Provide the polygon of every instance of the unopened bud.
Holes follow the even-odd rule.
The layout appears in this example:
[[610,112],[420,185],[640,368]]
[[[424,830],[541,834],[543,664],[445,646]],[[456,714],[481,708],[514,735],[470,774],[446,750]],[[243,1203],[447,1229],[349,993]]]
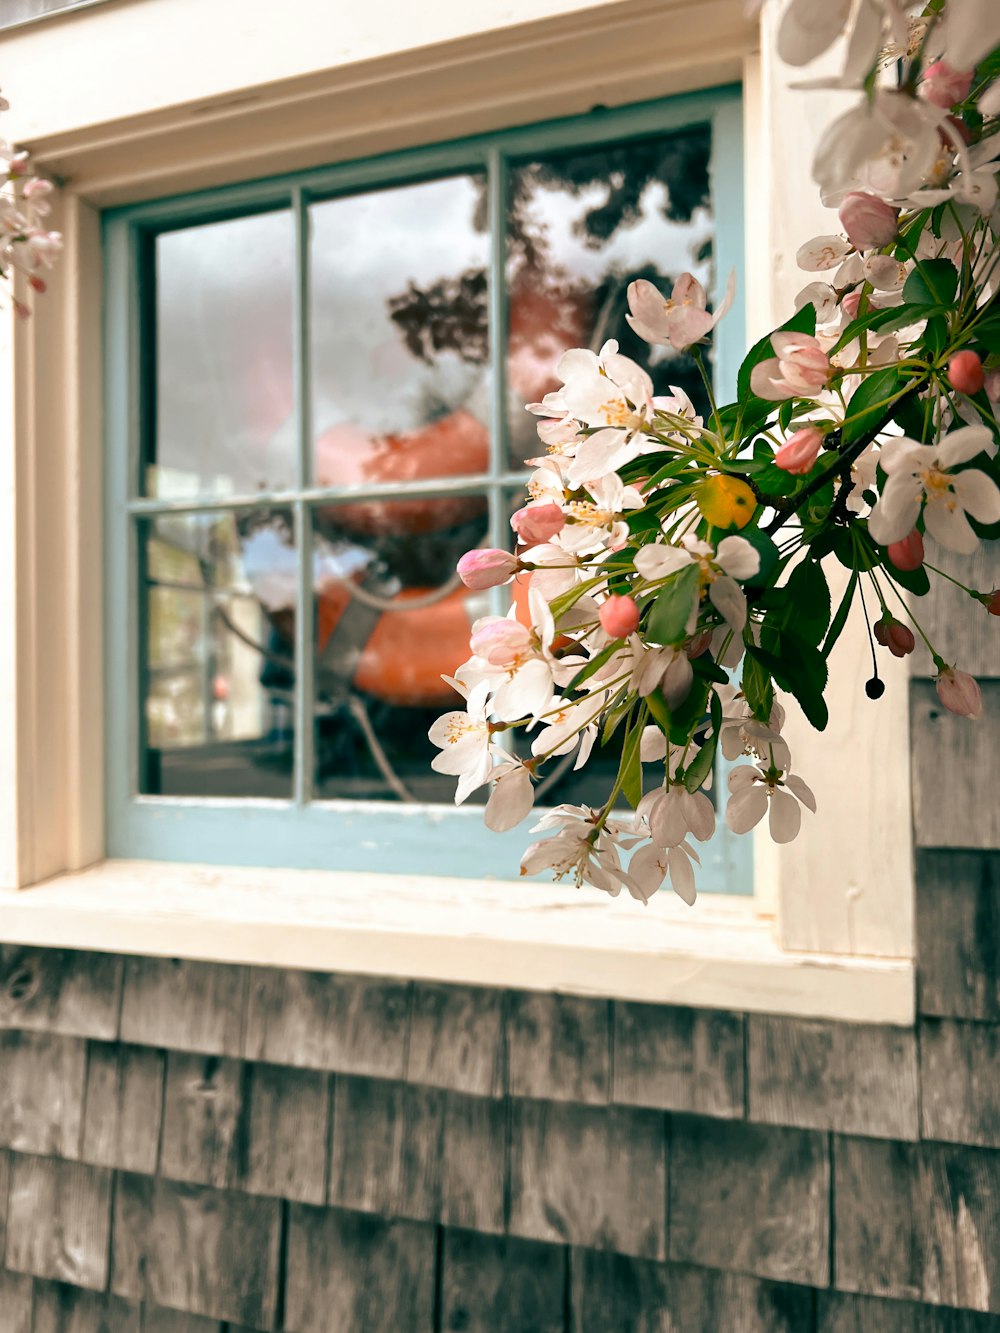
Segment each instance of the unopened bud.
[[913,652],[915,648],[915,639],[911,630],[905,625],[892,619],[882,619],[874,626],[874,636],[879,643],[889,648],[890,652],[897,658],[901,658]]
[[898,229],[899,211],[876,196],[863,192],[852,192],[847,195],[840,206],[839,217],[850,242],[859,250],[881,249],[895,239]]
[[976,594],[977,598],[984,606],[991,615],[1000,616],[1000,589],[996,589],[991,592]]
[[495,548],[469,550],[458,562],[457,571],[463,583],[472,590],[484,590],[510,582],[518,568],[518,561],[512,553]]
[[865,688],[866,695],[873,700],[879,699],[885,693],[885,685],[879,676],[874,676],[865,682]]
[[601,605],[599,612],[600,624],[611,639],[623,639],[635,632],[639,623],[639,608],[632,597],[621,595],[611,595]]
[[897,569],[903,572],[912,572],[922,566],[925,558],[923,538],[921,533],[917,529],[913,529],[908,536],[890,544],[887,548],[889,560]]
[[809,472],[815,463],[822,447],[824,437],[822,432],[814,427],[805,427],[792,434],[774,456],[774,465],[792,475],[803,475]]
[[983,705],[981,693],[977,683],[971,675],[946,665],[939,673],[936,679],[937,694],[944,707],[955,714],[973,719],[981,719],[983,712]]
[[955,391],[971,396],[981,391],[985,383],[985,374],[980,357],[973,351],[967,349],[955,353],[949,361],[947,374],[949,383]]
[[534,545],[546,543],[562,529],[565,524],[565,516],[560,506],[555,501],[541,504],[526,506],[517,511],[511,518],[511,526],[518,536],[519,540],[526,545]]

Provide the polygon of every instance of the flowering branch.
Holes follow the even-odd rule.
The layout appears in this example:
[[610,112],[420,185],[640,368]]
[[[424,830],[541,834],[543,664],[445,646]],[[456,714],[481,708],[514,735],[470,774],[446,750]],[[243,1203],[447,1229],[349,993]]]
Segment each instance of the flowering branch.
[[[47,287],[42,272],[52,266],[62,248],[62,235],[46,228],[44,221],[50,213],[49,198],[54,188],[51,182],[34,174],[31,168],[29,154],[0,139],[0,279],[6,284],[16,314],[24,319],[30,315],[30,308],[13,293],[13,274],[22,272],[32,292],[43,294]],[[9,103],[0,96],[0,111],[9,110]]]

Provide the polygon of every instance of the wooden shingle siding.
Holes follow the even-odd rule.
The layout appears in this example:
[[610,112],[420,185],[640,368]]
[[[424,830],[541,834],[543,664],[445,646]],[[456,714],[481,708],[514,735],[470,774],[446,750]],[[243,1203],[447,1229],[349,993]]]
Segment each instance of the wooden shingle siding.
[[1000,1154],[980,1149],[932,1144],[907,1145],[859,1139],[836,1138],[834,1186],[836,1253],[835,1285],[838,1289],[992,1312],[1000,1312]]
[[115,955],[67,950],[52,950],[3,945],[0,949],[0,1027],[110,1040],[118,1037],[124,958]]
[[916,921],[919,1007],[924,1014],[1000,1022],[1000,852],[923,851],[916,855]]
[[287,1285],[284,1324],[285,1333],[337,1333],[341,1330],[362,1333],[421,1333],[434,1327],[435,1281],[437,1250],[437,1229],[431,1225],[402,1220],[389,1221],[359,1213],[325,1210],[296,1205],[290,1209],[287,1260]]
[[571,1315],[570,1333],[701,1333],[800,1333],[811,1326],[812,1293],[804,1288],[782,1286],[737,1274],[720,1273],[678,1264],[659,1264],[608,1253],[578,1250],[572,1251]]
[[245,1158],[241,1183],[250,1192],[271,1195],[298,1202],[323,1203],[327,1190],[327,1155],[332,1093],[329,1074],[260,1064],[248,1066],[248,1076],[243,1085],[246,1099]]
[[243,1176],[246,1153],[244,1127],[242,1116],[244,1065],[236,1060],[171,1051],[167,1057],[160,1166],[161,1173],[170,1179],[222,1188],[233,1187]]
[[[1000,788],[1000,749],[995,726],[984,720],[979,726],[942,708],[931,681],[911,681],[911,758],[915,847],[922,848],[977,849],[986,850],[1000,848],[1000,802],[992,797]],[[981,682],[985,718],[1000,719],[1000,680]]]
[[[971,602],[967,594],[943,579],[933,579],[931,585],[931,592],[920,601],[919,617],[923,629],[948,662],[981,679],[1000,677],[1000,628],[995,617],[991,617],[984,607]],[[927,538],[927,562],[976,591],[990,591],[1000,586],[1000,546],[981,542],[973,555],[962,555],[949,551]],[[934,675],[934,668],[930,654],[920,644],[911,661],[914,674]]]
[[515,992],[510,995],[507,1026],[509,1070],[509,1092],[516,1097],[530,1097],[602,1105],[608,1102],[610,1093],[610,1002],[553,994]]
[[503,1019],[504,992],[493,989],[424,984],[414,987],[409,1033],[407,1077],[410,1082],[483,1096],[500,1096],[506,1089]]
[[156,1325],[147,1318],[144,1328],[142,1322],[142,1314],[137,1304],[125,1301],[113,1295],[86,1291],[70,1285],[36,1281],[34,1285],[32,1333],[151,1333],[157,1333]]
[[33,1301],[33,1282],[30,1276],[15,1273],[8,1271],[0,1271],[0,1311],[2,1315],[4,1333],[32,1333]]
[[153,1174],[157,1168],[163,1095],[164,1053],[152,1048],[92,1042],[89,1046],[83,1134],[81,1153],[83,1160],[100,1165]]
[[829,1161],[827,1136],[815,1132],[678,1116],[672,1119],[670,1171],[670,1259],[822,1287],[829,1281]]
[[104,1290],[108,1277],[111,1189],[111,1175],[105,1168],[41,1157],[13,1156],[11,1162],[5,1265],[11,1270],[95,1290]]
[[849,1024],[751,1014],[747,1017],[748,1033],[747,1058],[749,1119],[776,1125],[793,1126],[908,1140],[918,1138],[918,1087],[916,1037],[912,1030],[863,1024]]
[[565,1333],[565,1299],[566,1255],[564,1248],[511,1238],[492,1237],[450,1228],[443,1232],[440,1326],[442,1333]]
[[277,1303],[282,1203],[275,1200],[187,1185],[121,1172],[116,1181],[111,1288],[119,1295],[264,1330],[273,1328]]
[[667,1174],[665,1116],[654,1111],[625,1108],[599,1108],[525,1100],[512,1101],[510,1233],[528,1238],[608,1249],[641,1257],[666,1258],[666,1178]]
[[146,1306],[143,1311],[142,1333],[228,1333],[218,1321],[184,1312],[155,1307]]
[[726,1117],[742,1117],[744,1109],[744,1040],[742,1015],[635,1003],[615,1002],[613,1100],[618,1103]]
[[0,1146],[24,1152],[72,1159],[79,1157],[87,1063],[87,1042],[81,1038],[9,1030],[0,1032]]
[[410,995],[410,984],[370,978],[272,969],[251,969],[245,1050],[248,1059],[332,1071],[401,1079],[405,1074]]
[[238,1057],[241,1053],[247,982],[247,968],[189,960],[137,957],[127,959],[121,1012],[121,1037],[123,1041],[190,1052]]
[[924,1138],[1000,1148],[1000,1025],[973,1023],[940,1019],[924,1019],[920,1028],[922,1088],[922,1134]]
[[966,1311],[877,1298],[820,1291],[818,1298],[816,1333],[996,1333],[1000,1325],[994,1316]]

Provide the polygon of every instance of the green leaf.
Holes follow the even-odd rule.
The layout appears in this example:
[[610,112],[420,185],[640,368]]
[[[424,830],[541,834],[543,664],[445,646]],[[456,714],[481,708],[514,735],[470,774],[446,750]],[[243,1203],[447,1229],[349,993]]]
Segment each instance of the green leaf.
[[939,356],[947,345],[948,341],[948,332],[947,323],[944,316],[940,313],[932,316],[928,319],[922,339],[922,343],[932,358]]
[[851,574],[847,587],[836,612],[821,650],[824,658],[828,658],[833,647],[844,629],[857,587],[859,579],[858,571],[854,570]]
[[748,705],[756,718],[766,723],[770,717],[774,701],[771,677],[762,664],[748,654],[744,659],[742,682],[742,689]]
[[669,738],[674,745],[685,745],[704,718],[710,687],[709,682],[696,676],[688,695],[684,701],[671,711]]
[[574,676],[565,688],[566,693],[573,691],[598,671],[620,647],[620,641],[613,641],[588,661]]
[[648,641],[664,645],[676,644],[686,636],[688,623],[697,597],[699,572],[698,566],[694,562],[670,578],[657,595],[646,623],[646,636]]
[[845,446],[855,443],[882,423],[890,410],[892,397],[899,391],[902,381],[897,367],[891,366],[867,376],[851,398],[848,409],[849,413],[843,424],[842,439]]
[[699,752],[684,772],[684,785],[689,792],[695,792],[700,788],[712,771],[722,722],[722,706],[718,695],[713,691],[711,697],[711,710],[712,729]]
[[[738,373],[737,390],[737,397],[742,402],[757,396],[751,394],[750,385],[751,372],[757,364],[775,355],[771,342],[771,334],[768,334],[753,346],[742,363]],[[808,302],[776,331],[787,331],[802,332],[814,336],[816,324],[816,308]]]
[[831,599],[826,577],[819,563],[806,558],[793,569],[786,586],[788,598],[781,610],[768,612],[763,625],[774,633],[790,630],[811,644],[818,645],[823,638],[830,621]]
[[975,339],[989,352],[995,354],[1000,354],[1000,317],[995,317],[976,325],[972,332]]
[[756,574],[743,582],[747,588],[766,588],[773,580],[779,565],[780,554],[776,544],[770,535],[758,527],[746,527],[739,535],[753,546],[760,556],[760,565]]
[[903,302],[909,304],[929,304],[941,308],[947,308],[953,304],[958,288],[958,273],[954,265],[947,259],[919,260],[907,279],[903,289]]
[[642,797],[642,772],[640,756],[641,739],[645,721],[646,712],[645,708],[640,707],[624,743],[619,768],[619,777],[622,782],[622,791],[632,808],[636,808]]
[[897,569],[886,556],[886,571],[896,583],[915,596],[925,596],[930,590],[930,583],[928,575],[923,565],[912,571],[902,571]]
[[669,736],[671,727],[671,711],[661,691],[657,689],[647,696],[645,701],[650,714],[657,725],[664,734]]
[[819,649],[787,629],[776,636],[773,649],[747,644],[747,653],[768,670],[776,683],[797,699],[806,717],[817,730],[824,730],[828,721],[828,711],[823,695],[827,679],[826,661]]
[[725,669],[718,665],[707,652],[692,660],[692,668],[695,674],[716,683],[729,684],[729,676]]

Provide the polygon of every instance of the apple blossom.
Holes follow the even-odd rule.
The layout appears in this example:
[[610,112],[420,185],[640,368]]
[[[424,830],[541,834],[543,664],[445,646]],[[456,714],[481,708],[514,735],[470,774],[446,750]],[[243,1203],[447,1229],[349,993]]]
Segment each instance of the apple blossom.
[[796,262],[799,268],[808,271],[821,271],[831,269],[840,263],[850,252],[851,246],[840,235],[820,235],[802,245],[796,253]]
[[815,813],[815,799],[809,787],[797,776],[777,769],[739,765],[730,772],[728,782],[731,794],[726,809],[726,822],[735,833],[748,833],[769,811],[769,829],[772,839],[779,844],[794,840],[799,831],[801,820],[800,802]]
[[459,561],[457,569],[462,582],[472,590],[483,590],[509,583],[519,568],[517,558],[509,552],[494,548],[469,550]]
[[930,64],[924,71],[919,94],[937,107],[948,109],[968,96],[972,83],[974,72],[971,68],[955,70],[946,60],[942,59]]
[[771,335],[771,343],[777,357],[762,361],[753,367],[750,379],[751,390],[761,398],[774,401],[795,397],[811,397],[821,392],[830,378],[831,368],[829,359],[816,338],[806,334],[780,331]]
[[839,208],[839,217],[849,240],[858,250],[880,249],[895,240],[898,230],[899,211],[871,193],[855,191],[846,196]]
[[484,811],[484,822],[493,832],[505,832],[517,826],[532,812],[534,796],[530,772],[522,763],[508,756],[504,756],[497,768],[493,770],[493,787]]
[[561,530],[565,523],[565,517],[559,504],[551,501],[526,506],[517,511],[510,520],[511,526],[521,542],[527,545],[545,544]]
[[793,475],[803,475],[809,472],[814,465],[822,448],[824,437],[823,433],[815,427],[805,427],[791,435],[775,455],[774,462],[777,467]]
[[666,882],[687,905],[692,906],[696,900],[697,894],[692,862],[700,863],[695,849],[685,841],[665,848],[651,842],[640,848],[630,859],[627,872],[621,872],[621,878],[633,896],[645,904]]
[[682,782],[672,781],[645,794],[637,808],[637,814],[647,822],[654,843],[660,847],[671,847],[679,844],[691,834],[700,841],[707,841],[715,832],[716,821],[715,812],[710,799],[701,791],[689,792]]
[[707,311],[707,295],[704,288],[690,273],[684,273],[676,280],[670,298],[664,298],[652,283],[641,279],[630,283],[627,293],[630,314],[626,316],[627,322],[640,337],[655,345],[667,345],[681,351],[707,336],[732,305],[735,294],[735,274],[730,275],[724,297],[713,314]]
[[953,667],[942,665],[936,678],[936,689],[940,701],[945,708],[958,715],[977,720],[983,716],[983,703],[979,685],[972,676]]

